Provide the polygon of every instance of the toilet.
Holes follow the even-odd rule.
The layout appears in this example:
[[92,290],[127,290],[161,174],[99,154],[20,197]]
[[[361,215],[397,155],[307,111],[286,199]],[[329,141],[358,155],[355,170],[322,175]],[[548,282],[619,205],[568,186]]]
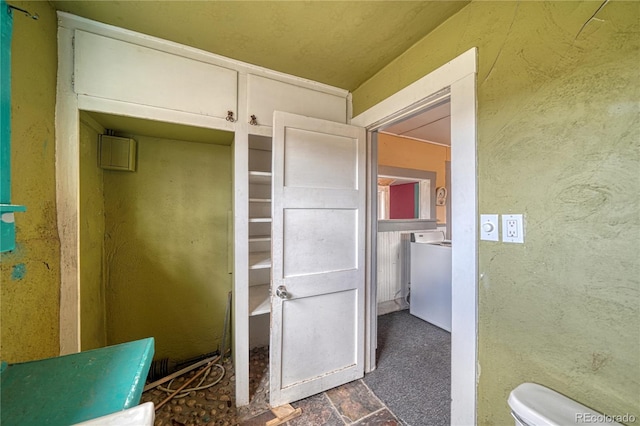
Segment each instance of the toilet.
[[561,394],[543,386],[532,383],[523,383],[514,389],[509,395],[508,402],[516,426],[559,426],[576,425],[603,426],[622,425],[614,421],[618,416],[608,416],[597,412]]

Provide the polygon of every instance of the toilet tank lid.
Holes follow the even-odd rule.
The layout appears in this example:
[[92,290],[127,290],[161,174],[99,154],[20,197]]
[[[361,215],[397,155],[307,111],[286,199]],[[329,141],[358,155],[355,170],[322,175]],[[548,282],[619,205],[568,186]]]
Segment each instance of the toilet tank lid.
[[532,383],[522,383],[509,394],[508,403],[513,413],[527,424],[538,426],[556,426],[589,424],[590,426],[619,425],[609,417],[599,413],[561,394],[543,386]]

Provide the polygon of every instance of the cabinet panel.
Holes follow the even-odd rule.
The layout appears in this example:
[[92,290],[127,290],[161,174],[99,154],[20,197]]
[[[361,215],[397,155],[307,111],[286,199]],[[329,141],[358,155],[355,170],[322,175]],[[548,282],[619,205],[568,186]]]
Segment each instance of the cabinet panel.
[[138,104],[152,106],[221,118],[225,118],[228,111],[236,112],[237,98],[237,72],[229,69],[114,39],[76,30],[75,35],[75,75],[74,90],[77,94],[81,94]]
[[273,114],[275,110],[293,113],[338,122],[345,123],[347,114],[347,103],[346,98],[327,93],[278,81],[254,75],[248,75],[248,115],[255,115],[259,126],[272,126]]

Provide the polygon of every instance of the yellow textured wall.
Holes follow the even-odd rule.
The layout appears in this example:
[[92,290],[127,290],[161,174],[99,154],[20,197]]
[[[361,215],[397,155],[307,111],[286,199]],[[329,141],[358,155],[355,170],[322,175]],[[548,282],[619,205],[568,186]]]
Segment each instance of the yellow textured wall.
[[81,351],[103,347],[107,345],[106,330],[105,291],[103,277],[104,242],[105,222],[103,180],[103,170],[97,165],[98,151],[98,130],[83,120],[83,113],[81,113],[80,133],[79,137],[80,151],[80,198],[79,241],[81,254],[80,259],[80,301]]
[[479,347],[478,424],[485,425],[513,424],[506,401],[509,391],[524,381],[539,382],[609,415],[630,413],[640,418],[640,132],[638,101],[640,97],[640,2],[612,1],[596,12],[603,2],[472,2],[355,91],[353,96],[356,115],[470,48],[478,46],[478,163],[479,207],[480,213],[523,213],[525,217],[525,241],[523,245],[481,242],[479,249]]
[[[381,133],[378,136],[378,165],[422,170],[436,172],[436,187],[444,187],[446,182],[446,175],[445,162],[448,160],[450,148],[444,146],[421,142],[414,140]],[[436,212],[437,222],[441,224],[446,222],[446,206],[436,206]]]
[[232,287],[232,280],[228,270],[228,241],[227,212],[231,210],[232,189],[231,147],[207,144],[134,136],[138,143],[138,165],[136,173],[104,170],[106,283],[107,303],[107,336],[109,345],[150,336],[155,337],[155,358],[184,359],[216,350],[221,341],[227,296]]
[[27,213],[16,213],[16,230],[17,246],[14,252],[2,254],[0,259],[1,321],[1,358],[9,362],[24,361],[59,355],[59,291],[60,283],[59,262],[59,242],[56,222],[54,117],[57,67],[56,14],[48,2],[11,1],[11,4],[39,14],[40,19],[36,21],[14,12],[12,51],[12,109],[12,203],[27,205]]

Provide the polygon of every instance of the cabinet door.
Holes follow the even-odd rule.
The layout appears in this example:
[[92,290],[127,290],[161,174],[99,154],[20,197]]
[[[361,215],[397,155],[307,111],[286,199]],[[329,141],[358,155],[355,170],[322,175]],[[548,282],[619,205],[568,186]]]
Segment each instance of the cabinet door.
[[226,68],[114,39],[76,30],[74,43],[75,67],[75,76],[74,89],[76,93],[125,102],[199,114],[224,119],[229,111],[236,112],[237,98],[237,72]]
[[270,405],[277,406],[303,398],[360,378],[364,373],[365,189],[365,130],[354,126],[277,112],[274,117],[273,180],[272,277],[270,355]]
[[345,123],[347,116],[347,102],[345,97],[335,95],[266,78],[254,75],[248,75],[248,114],[256,116],[257,126],[271,126],[275,110],[338,122]]

